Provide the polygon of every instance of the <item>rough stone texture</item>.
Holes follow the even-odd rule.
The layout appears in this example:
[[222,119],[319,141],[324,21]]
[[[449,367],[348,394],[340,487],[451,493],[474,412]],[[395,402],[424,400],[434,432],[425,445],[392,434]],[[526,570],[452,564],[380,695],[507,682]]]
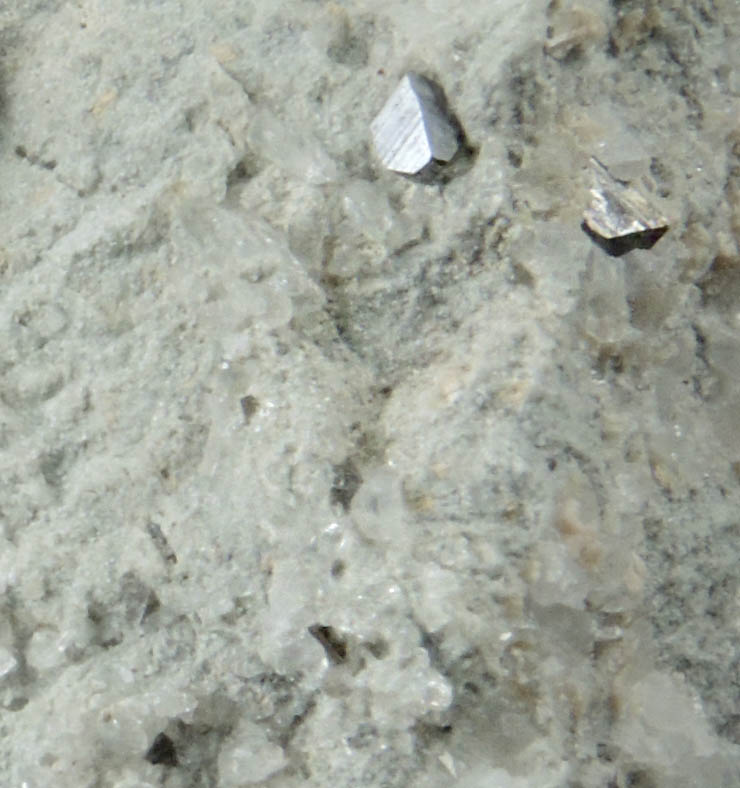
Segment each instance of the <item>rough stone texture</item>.
[[[462,788],[728,788],[740,784],[740,519],[740,10],[735,0],[553,0],[350,0],[339,2],[17,0],[0,7],[0,589],[0,783],[15,788],[204,788],[208,786]],[[413,69],[441,84],[469,140],[471,154],[423,183],[384,172],[370,152],[368,127],[400,77]],[[654,248],[609,258],[578,227],[588,196],[588,156],[642,186],[672,227]]]

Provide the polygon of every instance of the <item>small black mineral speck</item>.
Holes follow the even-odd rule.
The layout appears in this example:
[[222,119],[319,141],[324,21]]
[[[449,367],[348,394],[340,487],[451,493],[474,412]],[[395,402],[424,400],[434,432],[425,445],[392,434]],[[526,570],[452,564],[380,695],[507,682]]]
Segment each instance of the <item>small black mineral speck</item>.
[[327,656],[332,663],[337,664],[345,661],[347,656],[347,643],[333,627],[317,624],[308,627],[309,633],[321,644],[325,651]]
[[331,568],[331,573],[332,577],[337,578],[341,577],[345,573],[346,565],[341,559],[337,559],[332,563]]
[[155,738],[152,744],[146,754],[144,759],[153,764],[159,764],[173,767],[178,765],[178,762],[175,745],[171,738],[161,731]]
[[155,613],[161,606],[160,600],[154,591],[151,591],[147,597],[143,612],[141,618],[142,622],[151,615]]
[[248,423],[252,417],[257,411],[259,407],[259,403],[256,397],[251,395],[247,395],[241,398],[240,403],[245,422]]
[[330,491],[330,501],[332,505],[339,504],[345,512],[349,510],[352,499],[362,483],[362,478],[357,468],[352,460],[348,458],[343,462],[334,466],[334,477],[333,484]]
[[5,707],[10,711],[18,711],[24,708],[28,703],[28,698],[20,696],[11,699]]
[[151,521],[146,524],[147,531],[161,557],[168,563],[177,563],[177,558],[161,528],[157,523]]
[[383,659],[390,653],[390,646],[383,638],[379,638],[373,641],[369,641],[364,644],[365,646],[376,659]]

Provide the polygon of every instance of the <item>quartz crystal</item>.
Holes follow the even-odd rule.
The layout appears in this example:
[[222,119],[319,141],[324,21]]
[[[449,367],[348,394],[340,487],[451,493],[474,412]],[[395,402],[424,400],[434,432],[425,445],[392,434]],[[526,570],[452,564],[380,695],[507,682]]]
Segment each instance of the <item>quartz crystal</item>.
[[633,248],[649,248],[664,234],[668,227],[668,221],[641,194],[627,183],[614,177],[603,163],[591,156],[590,162],[592,171],[593,183],[591,190],[591,203],[584,213],[584,224],[589,235],[597,236],[606,250],[613,254],[620,254]]
[[376,150],[382,162],[388,169],[405,174],[416,174],[434,159],[445,162],[453,158],[458,148],[458,131],[444,107],[444,98],[440,89],[424,77],[414,73],[407,73],[370,126]]

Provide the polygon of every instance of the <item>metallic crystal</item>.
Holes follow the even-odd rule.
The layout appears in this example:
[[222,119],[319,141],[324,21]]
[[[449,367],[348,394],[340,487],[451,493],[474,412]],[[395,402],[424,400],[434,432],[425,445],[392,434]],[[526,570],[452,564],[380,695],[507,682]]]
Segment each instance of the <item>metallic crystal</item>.
[[444,99],[439,88],[425,78],[410,71],[401,81],[371,125],[371,130],[375,147],[381,161],[388,169],[405,174],[416,174],[434,159],[445,162],[453,158],[459,146],[458,131],[444,109]]
[[637,191],[626,183],[615,178],[603,163],[592,156],[590,160],[594,184],[590,190],[591,202],[584,214],[584,222],[589,230],[606,241],[610,241],[636,235],[647,235],[658,239],[668,228],[668,220]]

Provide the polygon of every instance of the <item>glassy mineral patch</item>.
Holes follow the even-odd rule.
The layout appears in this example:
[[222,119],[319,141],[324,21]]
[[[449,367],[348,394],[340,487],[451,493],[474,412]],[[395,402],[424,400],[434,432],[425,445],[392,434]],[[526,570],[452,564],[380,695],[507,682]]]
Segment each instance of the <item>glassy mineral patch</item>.
[[433,160],[446,162],[453,158],[459,146],[457,129],[445,108],[444,95],[439,87],[420,75],[411,72],[405,75],[371,125],[371,132],[377,153],[384,166],[391,170],[406,174],[416,174]]
[[636,248],[651,248],[668,229],[668,221],[645,197],[627,183],[616,178],[611,174],[606,166],[595,157],[591,157],[590,161],[593,183],[590,190],[591,203],[584,213],[584,229],[597,243],[609,253],[616,256]]

